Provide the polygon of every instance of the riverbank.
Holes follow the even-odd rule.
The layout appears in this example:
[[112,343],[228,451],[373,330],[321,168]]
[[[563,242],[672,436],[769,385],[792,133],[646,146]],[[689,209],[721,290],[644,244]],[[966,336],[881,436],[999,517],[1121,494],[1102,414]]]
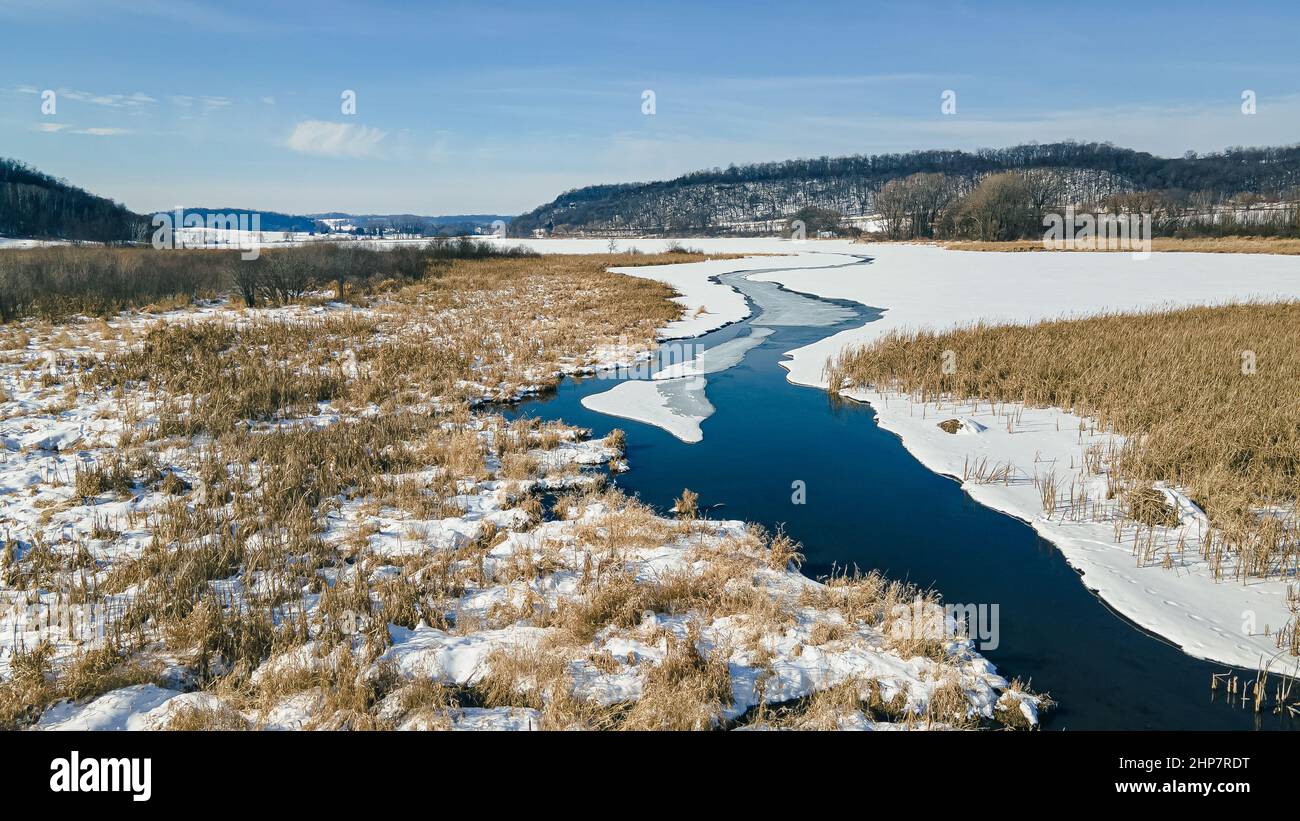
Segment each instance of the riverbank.
[[[1167,488],[1179,518],[1172,527],[1151,529],[1120,516],[1107,498],[1106,475],[1089,472],[1084,454],[1094,447],[1106,450],[1124,440],[1096,428],[1092,420],[1054,409],[1028,408],[1018,403],[917,402],[905,395],[864,390],[844,390],[842,397],[871,404],[881,427],[899,436],[904,446],[928,469],[960,481],[963,490],[979,503],[1022,520],[1059,549],[1090,590],[1133,623],[1171,641],[1192,657],[1295,676],[1298,659],[1279,647],[1277,633],[1293,621],[1286,581],[1221,579],[1199,551],[1209,527],[1203,513],[1175,488]],[[1038,481],[1055,474],[1058,500],[1052,513],[1044,511],[1043,494]],[[949,434],[938,425],[951,418],[963,423],[957,434]]]

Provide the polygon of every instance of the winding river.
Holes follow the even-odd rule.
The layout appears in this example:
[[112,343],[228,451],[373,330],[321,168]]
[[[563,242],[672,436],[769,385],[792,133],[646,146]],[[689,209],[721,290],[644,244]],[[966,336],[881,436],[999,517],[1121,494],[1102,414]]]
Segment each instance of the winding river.
[[[790,384],[780,363],[783,353],[878,317],[879,311],[856,303],[812,297],[746,279],[747,271],[719,278],[747,295],[751,317],[691,341],[717,356],[703,355],[707,373],[675,407],[701,416],[702,440],[689,445],[660,428],[595,412],[581,402],[646,373],[566,379],[555,392],[518,405],[510,414],[564,420],[603,435],[615,427],[625,429],[630,470],[616,478],[620,488],[665,511],[686,486],[697,492],[710,517],[755,521],[774,531],[779,525],[804,546],[806,574],[817,576],[855,565],[939,591],[947,602],[998,605],[998,646],[983,651],[1006,677],[1019,677],[1060,704],[1045,720],[1045,729],[1297,729],[1300,722],[1227,704],[1209,688],[1212,675],[1232,668],[1197,660],[1111,611],[1089,590],[1056,549],[1023,522],[973,503],[956,482],[921,467],[894,435],[879,428],[870,406],[836,400],[823,391]],[[807,489],[802,501],[795,491],[799,481]]]

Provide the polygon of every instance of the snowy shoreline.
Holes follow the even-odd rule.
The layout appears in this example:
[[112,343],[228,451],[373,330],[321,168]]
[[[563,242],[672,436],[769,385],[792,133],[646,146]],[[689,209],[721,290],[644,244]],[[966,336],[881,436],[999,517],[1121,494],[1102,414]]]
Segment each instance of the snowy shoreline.
[[[1274,636],[1288,620],[1285,581],[1215,581],[1209,563],[1199,556],[1207,525],[1204,515],[1176,488],[1163,489],[1181,513],[1178,526],[1158,529],[1156,548],[1162,560],[1167,550],[1172,566],[1138,560],[1134,547],[1136,528],[1133,522],[1123,524],[1117,541],[1114,510],[1097,514],[1071,508],[1060,491],[1056,514],[1047,516],[1035,478],[1054,473],[1060,486],[1088,491],[1091,504],[1105,505],[1106,475],[1085,473],[1081,454],[1091,446],[1123,439],[1095,428],[1091,420],[1053,408],[1026,408],[1017,403],[992,407],[988,402],[920,403],[896,393],[848,390],[840,396],[872,405],[880,427],[898,436],[904,447],[929,470],[956,479],[972,500],[1025,522],[1060,551],[1069,564],[1080,573],[1083,584],[1125,618],[1174,644],[1195,658],[1255,669],[1267,665],[1272,672],[1295,674],[1298,660],[1278,652]],[[1008,481],[963,480],[963,473],[982,459],[991,470],[1009,465],[1013,471]],[[958,434],[947,434],[938,424],[953,417],[964,423]],[[1175,554],[1181,536],[1184,549]]]

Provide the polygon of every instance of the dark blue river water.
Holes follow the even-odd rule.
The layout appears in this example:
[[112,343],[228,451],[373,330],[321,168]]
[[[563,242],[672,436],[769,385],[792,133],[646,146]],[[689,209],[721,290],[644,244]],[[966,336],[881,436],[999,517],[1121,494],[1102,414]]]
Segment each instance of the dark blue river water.
[[[603,435],[615,427],[625,430],[631,470],[617,477],[618,486],[665,512],[686,486],[698,493],[711,518],[742,519],[784,529],[804,546],[806,574],[816,577],[853,564],[939,591],[947,602],[999,605],[999,647],[984,651],[1004,676],[1021,678],[1060,703],[1044,722],[1047,729],[1297,729],[1294,721],[1231,706],[1210,690],[1211,675],[1231,668],[1194,659],[1114,613],[1090,592],[1054,547],[1023,522],[975,504],[954,481],[922,468],[894,435],[879,428],[869,405],[836,401],[823,391],[791,384],[779,363],[786,352],[872,318],[874,312],[857,304],[831,301],[854,310],[854,319],[828,327],[780,327],[733,368],[708,376],[707,395],[717,412],[702,424],[703,441],[687,445],[659,428],[595,413],[580,405],[581,397],[613,387],[610,378],[567,379],[553,394],[520,404],[509,413],[564,420]],[[698,339],[707,347],[741,334],[761,315]],[[792,482],[806,483],[806,504],[792,503]]]

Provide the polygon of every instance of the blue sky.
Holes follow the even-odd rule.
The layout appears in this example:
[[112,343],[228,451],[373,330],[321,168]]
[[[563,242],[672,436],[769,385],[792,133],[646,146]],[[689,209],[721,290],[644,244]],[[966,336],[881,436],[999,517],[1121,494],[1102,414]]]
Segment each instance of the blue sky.
[[[167,0],[0,0],[0,155],[14,157],[141,211],[184,204],[304,212],[518,213],[584,184],[667,178],[692,169],[787,158],[947,147],[973,148],[1062,139],[1101,140],[1166,155],[1300,140],[1300,3],[1174,3],[776,2],[565,2],[312,3]],[[356,114],[341,113],[343,91],[356,91]],[[943,91],[956,91],[956,114],[941,113]],[[1241,94],[1256,92],[1256,114],[1243,115]],[[642,92],[655,91],[655,114],[642,114]],[[42,91],[55,91],[55,113],[42,114]]]

